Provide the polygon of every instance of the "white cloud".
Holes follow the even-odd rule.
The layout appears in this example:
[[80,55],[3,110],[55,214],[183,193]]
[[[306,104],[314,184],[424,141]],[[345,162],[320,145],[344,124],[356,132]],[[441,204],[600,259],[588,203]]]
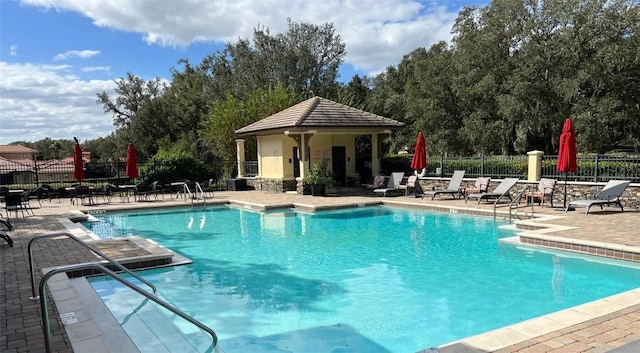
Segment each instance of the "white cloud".
[[[272,34],[287,31],[287,17],[298,24],[302,22],[315,24],[334,23],[337,33],[347,45],[346,63],[373,76],[391,65],[397,65],[404,55],[420,47],[428,47],[439,41],[451,39],[450,30],[457,14],[443,6],[439,0],[310,0],[156,0],[105,0],[97,1],[75,0],[23,0],[22,3],[52,10],[74,12],[90,19],[97,26],[116,31],[140,34],[141,40],[153,46],[187,48],[192,43],[217,43],[234,42],[239,38],[252,38],[255,27],[267,27]],[[83,140],[106,136],[114,130],[111,114],[105,115],[96,101],[98,92],[106,91],[113,97],[114,82],[80,77],[98,72],[111,73],[111,66],[91,66],[45,65],[0,62],[0,145],[17,140],[36,141],[45,137],[56,139],[76,136]],[[71,50],[54,56],[54,60],[59,62],[71,58],[91,58],[100,54],[101,50]],[[17,56],[17,44],[10,47],[10,56]]]
[[0,61],[0,71],[2,75],[0,82],[0,127],[0,144],[6,144],[16,140],[36,141],[46,137],[54,139],[69,139],[76,135],[83,140],[104,137],[114,130],[112,123],[112,116],[104,114],[101,106],[96,103],[97,99],[96,94],[105,91],[113,96],[115,85],[113,81],[90,80],[86,81],[80,79],[69,71],[71,67],[67,65],[52,65],[10,64]]
[[88,58],[93,57],[99,54],[101,52],[98,50],[84,50],[80,51],[74,50],[70,50],[72,51],[67,51],[63,53],[55,55],[53,59],[55,61],[65,60],[71,58]]
[[252,38],[254,27],[265,26],[273,33],[286,31],[286,18],[290,18],[295,22],[304,22],[316,24],[333,23],[347,46],[346,62],[361,70],[378,72],[390,65],[396,65],[404,55],[419,47],[428,47],[441,40],[451,39],[450,30],[457,14],[443,6],[436,5],[438,1],[394,0],[328,0],[324,1],[292,0],[229,0],[133,1],[106,0],[98,1],[72,0],[25,0],[26,3],[59,10],[75,11],[93,20],[94,24],[101,27],[140,34],[147,43],[163,46],[185,47],[192,43],[201,42],[223,43],[241,38]]
[[17,52],[18,46],[16,45],[11,45],[10,48],[10,56],[15,57],[17,56]]
[[99,71],[110,72],[110,69],[112,69],[108,66],[97,66],[93,67],[82,67],[80,70],[83,72],[95,72]]

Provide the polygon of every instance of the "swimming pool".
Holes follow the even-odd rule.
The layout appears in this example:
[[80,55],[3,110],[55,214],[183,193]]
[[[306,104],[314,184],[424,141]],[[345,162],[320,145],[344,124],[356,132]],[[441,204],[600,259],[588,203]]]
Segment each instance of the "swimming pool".
[[[107,237],[137,235],[150,238],[195,261],[192,265],[145,271],[143,276],[155,283],[163,297],[215,330],[224,352],[413,352],[639,287],[640,273],[636,265],[559,252],[541,251],[499,243],[498,238],[512,236],[513,232],[498,228],[501,223],[482,217],[377,206],[309,214],[290,211],[257,212],[225,207],[191,210],[145,211],[100,215],[100,222],[89,226],[97,234]],[[127,315],[131,309],[118,303],[125,288],[106,288],[103,281],[92,283],[116,317]]]

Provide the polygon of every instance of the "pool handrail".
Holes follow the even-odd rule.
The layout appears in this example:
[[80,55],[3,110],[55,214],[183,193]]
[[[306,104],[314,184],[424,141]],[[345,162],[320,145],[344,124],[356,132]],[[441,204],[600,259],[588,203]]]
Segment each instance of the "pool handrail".
[[52,237],[65,236],[77,242],[84,247],[105,259],[112,265],[134,277],[151,288],[154,294],[157,292],[155,285],[141,277],[137,275],[114,259],[103,253],[94,247],[88,244],[79,238],[68,232],[56,232],[52,233],[48,233],[36,235],[34,238],[29,241],[28,248],[28,252],[32,292],[31,300],[35,300],[39,299],[36,292],[35,268],[34,267],[32,249],[33,244],[39,239]]
[[[514,204],[517,206],[520,202],[524,194],[529,188],[529,186],[525,186],[525,188],[517,193],[516,197],[512,199],[511,200],[508,207],[509,207],[509,223],[511,223],[512,219],[512,211]],[[494,221],[496,220],[497,216],[497,209],[498,205],[502,199],[502,198],[506,196],[508,197],[509,193],[505,193],[499,197],[494,201],[493,208],[493,215]]]
[[47,353],[51,353],[50,338],[50,324],[47,304],[46,283],[53,275],[76,270],[92,269],[97,270],[107,275],[152,301],[177,315],[206,332],[212,337],[213,344],[204,352],[208,353],[213,351],[218,352],[218,341],[217,334],[210,328],[204,324],[154,295],[146,291],[99,263],[91,262],[92,263],[77,264],[69,265],[55,268],[43,275],[39,285],[39,291],[42,316],[43,330],[45,341],[45,348]]

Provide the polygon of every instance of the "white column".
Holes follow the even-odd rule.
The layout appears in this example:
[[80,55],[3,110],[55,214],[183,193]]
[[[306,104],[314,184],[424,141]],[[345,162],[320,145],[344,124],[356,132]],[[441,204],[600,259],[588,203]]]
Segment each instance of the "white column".
[[236,140],[237,150],[237,165],[238,173],[237,177],[239,178],[244,177],[245,173],[245,140],[243,139],[238,139]]
[[541,177],[542,163],[542,159],[544,152],[542,151],[535,150],[527,153],[528,155],[528,181],[539,181]]

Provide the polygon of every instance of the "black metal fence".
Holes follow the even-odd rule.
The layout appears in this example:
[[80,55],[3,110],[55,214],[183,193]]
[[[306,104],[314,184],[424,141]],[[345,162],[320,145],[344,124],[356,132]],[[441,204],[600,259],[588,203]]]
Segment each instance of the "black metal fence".
[[[621,156],[609,155],[595,155],[580,155],[577,160],[578,168],[577,172],[566,175],[556,171],[557,155],[543,155],[541,176],[558,179],[567,177],[570,181],[606,182],[611,179],[629,180],[635,183],[640,181],[640,156],[632,155]],[[509,177],[528,178],[528,156],[490,156],[456,157],[434,156],[429,157],[425,176],[432,177],[450,177],[455,170],[465,170],[465,176],[470,178],[483,176],[499,179]],[[415,172],[410,167],[411,155],[400,157],[386,158],[381,162],[384,172],[403,170],[408,174]]]
[[528,156],[486,156],[464,157],[444,157],[442,156],[429,159],[427,171],[428,176],[451,176],[455,170],[465,170],[465,177],[472,177],[489,176],[495,178],[502,178],[511,177],[522,178],[527,176],[528,170]]
[[544,155],[542,163],[542,176],[547,177],[567,179],[573,181],[605,182],[611,179],[628,180],[635,183],[640,182],[640,156],[632,156],[600,155],[597,154],[593,155],[579,155],[577,161],[577,172],[566,174],[556,171],[557,155]]
[[[103,184],[122,185],[143,182],[150,183],[157,180],[145,180],[147,164],[138,164],[140,175],[137,179],[133,180],[126,176],[126,163],[121,161],[115,162],[89,162],[84,164],[85,178],[79,181],[74,178],[74,165],[70,163],[63,163],[59,161],[35,161],[31,163],[18,165],[14,163],[9,166],[0,166],[0,185],[14,189],[22,189],[29,190],[45,184],[54,189],[62,189],[76,184],[80,184],[98,187]],[[208,166],[211,171],[206,180],[198,180],[186,171],[180,171],[180,175],[175,175],[169,180],[163,180],[159,183],[168,184],[176,181],[189,180],[203,183],[212,180],[211,185],[214,189],[222,190],[227,187],[227,180],[237,176],[237,163],[233,161],[222,161]],[[246,168],[248,177],[257,175],[257,162],[248,162]]]
[[[595,154],[578,156],[578,172],[565,175],[556,171],[557,155],[543,155],[541,176],[558,179],[566,177],[570,181],[605,182],[611,179],[630,180],[635,183],[640,183],[640,156],[632,155],[620,156]],[[431,156],[428,161],[426,175],[432,177],[450,177],[455,170],[466,170],[465,176],[470,178],[484,176],[499,179],[507,177],[527,178],[528,170],[528,156],[489,156],[459,157]],[[20,189],[31,189],[46,183],[54,188],[64,188],[80,182],[73,178],[73,164],[48,161],[34,161],[32,165],[6,166],[0,165],[0,185]],[[125,175],[126,162],[90,162],[85,164],[86,178],[81,181],[82,184],[97,186],[107,183],[117,185],[130,184],[138,181],[152,182],[156,180],[144,180],[146,165],[138,165],[142,176],[134,181]],[[213,171],[207,180],[212,178],[212,187],[219,190],[227,189],[227,180],[237,177],[237,163],[233,161],[223,161],[210,166]],[[414,173],[410,166],[411,155],[382,159],[383,170],[397,171],[403,170],[408,174]],[[245,161],[245,176],[252,177],[259,174],[257,161]],[[194,179],[187,171],[171,180],[159,181],[166,184],[178,180],[204,181]]]

